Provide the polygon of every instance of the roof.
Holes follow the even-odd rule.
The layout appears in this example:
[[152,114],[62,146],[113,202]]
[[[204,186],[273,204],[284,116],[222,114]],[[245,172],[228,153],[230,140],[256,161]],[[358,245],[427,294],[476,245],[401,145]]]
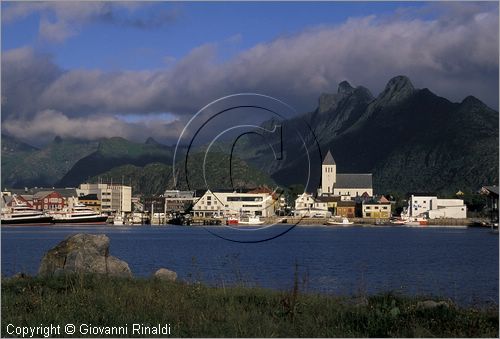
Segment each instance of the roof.
[[322,164],[325,165],[334,165],[336,164],[334,159],[329,149],[324,159]]
[[34,187],[36,188],[15,189],[17,188],[11,189],[6,189],[9,191],[13,193],[13,194],[24,195],[33,195],[40,192],[45,191],[54,192],[58,192],[62,196],[66,198],[71,197],[75,197],[77,196],[75,188],[64,188]]
[[499,187],[497,186],[483,186],[483,189],[487,190],[489,193],[493,193],[493,194],[498,196],[499,194]]
[[346,201],[341,201],[337,202],[337,207],[354,207],[356,206],[356,202],[351,200],[344,200]]
[[366,174],[337,174],[336,182],[334,186],[337,189],[361,189],[365,188],[366,189],[372,189],[372,173]]
[[42,198],[54,192],[55,191],[40,191],[36,193],[33,196],[33,198],[40,199],[38,198]]
[[339,196],[320,196],[316,198],[317,201],[322,202],[337,202],[341,200],[341,197]]

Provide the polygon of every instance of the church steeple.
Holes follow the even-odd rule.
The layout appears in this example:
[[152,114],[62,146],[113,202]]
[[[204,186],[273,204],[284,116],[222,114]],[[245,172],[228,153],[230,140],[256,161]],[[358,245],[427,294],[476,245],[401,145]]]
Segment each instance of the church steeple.
[[333,194],[333,188],[336,181],[336,164],[334,159],[329,149],[323,161],[322,166],[322,179],[321,188],[322,194]]

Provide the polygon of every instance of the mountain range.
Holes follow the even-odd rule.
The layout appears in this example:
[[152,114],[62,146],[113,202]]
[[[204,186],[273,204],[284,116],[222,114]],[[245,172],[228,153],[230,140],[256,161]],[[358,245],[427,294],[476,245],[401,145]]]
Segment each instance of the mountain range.
[[[249,187],[264,183],[271,185],[275,182],[284,186],[305,182],[309,191],[314,191],[320,180],[321,159],[330,149],[336,161],[338,172],[373,173],[374,192],[393,193],[420,192],[453,193],[457,191],[477,191],[482,185],[498,183],[499,149],[499,114],[471,95],[458,104],[432,93],[428,88],[416,89],[406,76],[398,76],[391,79],[381,93],[375,98],[365,86],[352,87],[346,80],[340,83],[336,93],[320,94],[317,109],[280,122],[283,127],[283,160],[277,161],[269,157],[269,146],[251,134],[239,139],[235,149],[233,172],[236,186]],[[102,177],[131,181],[136,192],[155,194],[173,185],[172,168],[173,147],[161,144],[150,138],[144,143],[131,142],[122,138],[113,138],[90,141],[57,138],[42,148],[36,148],[12,137],[2,134],[2,186],[13,187],[36,186],[75,186],[88,179],[95,180]],[[211,154],[212,163],[206,169],[206,176],[212,180],[212,187],[227,188],[231,186],[228,172],[217,165],[227,161],[228,154]],[[205,188],[201,170],[202,150],[194,150],[194,163],[188,169],[196,174],[190,181],[190,188]],[[298,131],[305,136],[305,142],[318,152],[306,153],[300,136],[287,131]],[[271,127],[276,121],[266,121],[263,126]],[[305,180],[310,169],[310,181]],[[184,185],[186,180],[177,180]]]

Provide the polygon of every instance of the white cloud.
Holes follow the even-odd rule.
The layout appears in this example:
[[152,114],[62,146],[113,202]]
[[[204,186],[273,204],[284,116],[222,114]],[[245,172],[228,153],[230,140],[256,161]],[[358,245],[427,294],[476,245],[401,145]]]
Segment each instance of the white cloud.
[[256,45],[223,62],[217,59],[217,44],[206,44],[193,49],[190,53],[165,69],[150,71],[126,71],[106,72],[98,70],[76,70],[62,71],[46,56],[38,56],[28,49],[6,51],[2,57],[3,75],[2,82],[6,104],[2,103],[3,117],[22,115],[27,117],[48,109],[64,112],[67,117],[72,119],[91,114],[142,114],[162,112],[171,112],[179,117],[192,114],[209,102],[222,96],[243,91],[263,93],[277,97],[303,111],[314,109],[319,93],[336,91],[337,84],[344,79],[354,84],[365,86],[377,94],[391,77],[401,74],[408,75],[417,88],[427,87],[436,93],[458,102],[468,95],[474,95],[496,109],[498,102],[498,6],[482,5],[453,4],[451,11],[445,6],[440,7],[443,13],[431,20],[405,16],[382,20],[374,16],[350,19],[341,25],[316,27],[291,36],[280,37],[272,41]]

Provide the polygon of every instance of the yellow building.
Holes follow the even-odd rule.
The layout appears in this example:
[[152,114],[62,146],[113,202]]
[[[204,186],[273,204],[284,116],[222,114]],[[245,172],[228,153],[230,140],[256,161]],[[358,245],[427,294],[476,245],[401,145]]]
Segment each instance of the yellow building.
[[383,195],[380,199],[363,202],[362,207],[362,214],[363,218],[387,219],[391,217],[391,204]]
[[98,199],[97,194],[86,194],[88,195],[81,196],[78,198],[79,202],[90,208],[94,211],[98,213],[101,213],[101,201]]

